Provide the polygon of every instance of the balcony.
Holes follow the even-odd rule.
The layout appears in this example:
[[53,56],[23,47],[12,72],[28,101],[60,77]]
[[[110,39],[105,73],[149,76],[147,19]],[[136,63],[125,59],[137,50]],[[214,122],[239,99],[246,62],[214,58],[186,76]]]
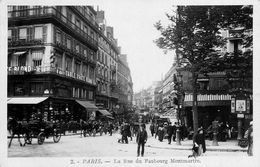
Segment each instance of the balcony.
[[[93,49],[96,51],[98,50],[98,42],[91,37],[65,16],[61,13],[54,7],[48,6],[44,7],[36,7],[28,9],[18,10],[8,11],[8,26],[26,25],[35,24],[41,24],[52,23],[57,25],[60,27],[69,34],[74,35],[76,39],[79,39],[82,43],[86,43],[88,45]],[[93,25],[93,27],[98,29],[99,28],[95,26],[97,25]]]
[[65,52],[69,53],[69,54],[84,60],[93,65],[94,66],[96,66],[96,62],[92,59],[91,60],[90,56],[87,56],[79,52],[76,52],[76,51],[72,49],[68,49],[67,46],[64,45],[60,43],[56,42],[55,44],[56,48],[57,49],[61,51],[61,52]]
[[21,46],[23,47],[28,46],[32,46],[43,45],[44,44],[43,40],[34,40],[36,39],[32,40],[27,39],[23,40],[18,40],[10,39],[12,40],[8,40],[8,47],[17,47]]
[[107,96],[108,96],[108,93],[105,91],[98,91],[97,89],[96,94],[96,95]]
[[56,67],[46,66],[35,66],[37,67],[29,66],[11,66],[7,68],[8,75],[31,75],[48,74],[52,74],[57,75],[63,77],[65,77],[69,79],[73,79],[87,83],[92,85],[96,85],[94,79],[90,79],[90,78],[73,72],[67,71],[62,70]]

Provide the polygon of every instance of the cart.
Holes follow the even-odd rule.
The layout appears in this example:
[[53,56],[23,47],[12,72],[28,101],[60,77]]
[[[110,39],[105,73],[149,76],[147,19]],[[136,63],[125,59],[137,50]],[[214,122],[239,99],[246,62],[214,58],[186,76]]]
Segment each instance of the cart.
[[61,137],[61,133],[59,125],[54,123],[48,122],[46,122],[32,121],[28,123],[28,125],[29,133],[24,136],[25,141],[29,144],[31,143],[33,138],[37,138],[37,141],[39,145],[43,144],[45,140],[45,138],[53,137],[54,144],[59,142]]

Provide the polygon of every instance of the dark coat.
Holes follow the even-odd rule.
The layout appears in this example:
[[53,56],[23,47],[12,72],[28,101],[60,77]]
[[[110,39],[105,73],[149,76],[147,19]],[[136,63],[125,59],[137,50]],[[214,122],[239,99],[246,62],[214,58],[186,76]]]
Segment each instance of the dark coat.
[[173,127],[174,126],[169,125],[167,129],[167,133],[170,137],[172,135],[174,130]]
[[146,130],[141,131],[139,130],[137,134],[136,141],[138,144],[141,144],[146,142],[147,140],[147,134]]
[[200,133],[196,134],[194,142],[195,142],[199,145],[202,145],[203,153],[207,152],[206,151],[206,147],[204,134],[198,134]]

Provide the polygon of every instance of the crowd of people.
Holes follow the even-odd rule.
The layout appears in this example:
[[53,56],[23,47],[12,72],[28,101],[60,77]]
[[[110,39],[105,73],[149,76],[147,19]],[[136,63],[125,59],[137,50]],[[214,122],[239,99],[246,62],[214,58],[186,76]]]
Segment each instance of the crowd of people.
[[190,133],[184,124],[178,124],[176,121],[172,126],[172,123],[171,122],[167,123],[166,122],[164,123],[153,123],[150,125],[150,129],[152,137],[154,136],[156,139],[158,136],[158,139],[161,143],[164,139],[168,139],[168,144],[171,144],[171,141],[176,141],[176,133],[178,129],[180,135],[180,139],[183,140],[191,134],[188,133]]

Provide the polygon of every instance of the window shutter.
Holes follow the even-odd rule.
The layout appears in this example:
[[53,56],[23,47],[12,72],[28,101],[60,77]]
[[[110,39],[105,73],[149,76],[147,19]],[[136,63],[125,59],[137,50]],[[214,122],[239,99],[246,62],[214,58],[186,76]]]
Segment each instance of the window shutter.
[[43,42],[45,42],[46,44],[47,40],[47,26],[43,26]]
[[29,27],[27,31],[28,31],[29,38],[27,39],[32,40],[34,39],[34,31],[33,33],[34,27]]
[[13,29],[13,35],[14,33],[13,37],[14,35],[14,40],[17,41],[18,39],[18,31],[19,33],[18,28],[15,29]]
[[54,27],[54,32],[53,37],[54,35],[53,42],[55,44],[57,44],[57,40],[56,37],[57,39],[56,33],[57,35],[57,29],[58,28]]

